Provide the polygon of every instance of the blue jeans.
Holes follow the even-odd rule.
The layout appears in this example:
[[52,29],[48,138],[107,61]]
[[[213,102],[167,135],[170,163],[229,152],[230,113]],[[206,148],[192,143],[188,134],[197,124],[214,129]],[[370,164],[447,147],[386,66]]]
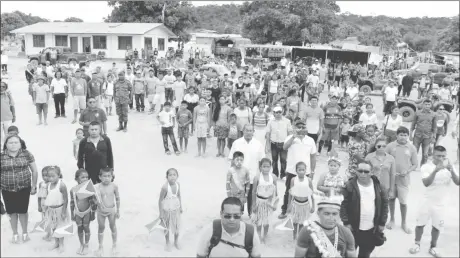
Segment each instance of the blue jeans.
[[428,151],[430,144],[432,140],[431,138],[424,138],[420,136],[414,136],[413,140],[413,144],[415,147],[417,151],[418,154],[421,145],[422,147],[422,158],[421,165],[425,164],[427,162],[428,156]]
[[172,126],[170,127],[162,127],[161,130],[165,152],[169,152],[168,136],[170,140],[174,150],[174,152],[178,152],[178,148],[176,142],[174,134],[173,128]]

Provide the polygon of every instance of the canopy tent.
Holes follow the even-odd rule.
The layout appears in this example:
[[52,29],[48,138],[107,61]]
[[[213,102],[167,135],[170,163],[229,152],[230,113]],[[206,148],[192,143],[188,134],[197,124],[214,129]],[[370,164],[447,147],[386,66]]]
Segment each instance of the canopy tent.
[[362,64],[366,64],[368,63],[370,52],[355,51],[351,50],[335,49],[315,49],[300,47],[293,47],[292,52],[292,59],[296,61],[296,58],[308,57],[312,57],[324,60],[329,59],[332,61],[340,60],[346,62],[346,63],[350,62],[350,61],[354,63],[358,62]]

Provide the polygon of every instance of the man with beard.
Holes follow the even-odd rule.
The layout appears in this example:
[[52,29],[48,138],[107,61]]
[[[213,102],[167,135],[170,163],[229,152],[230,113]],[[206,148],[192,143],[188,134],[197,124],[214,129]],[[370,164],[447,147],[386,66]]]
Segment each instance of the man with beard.
[[130,101],[133,97],[132,85],[129,81],[125,79],[125,75],[123,71],[118,74],[119,79],[115,82],[113,96],[116,109],[116,113],[119,119],[119,127],[117,128],[117,132],[122,130],[125,132],[127,131],[128,113],[128,108]]
[[323,107],[324,115],[322,136],[319,142],[318,147],[318,155],[320,154],[324,143],[328,144],[328,152],[332,151],[333,143],[338,142],[339,138],[339,127],[341,119],[341,114],[342,110],[338,104],[338,100],[336,96],[333,95],[330,102]]
[[356,257],[355,242],[351,230],[337,222],[340,221],[339,214],[342,197],[338,195],[333,195],[330,197],[323,196],[319,202],[317,212],[319,221],[307,221],[302,228],[297,239],[294,257],[326,257],[326,255],[319,250],[319,245],[321,241],[327,245],[325,251],[329,252],[329,257]]

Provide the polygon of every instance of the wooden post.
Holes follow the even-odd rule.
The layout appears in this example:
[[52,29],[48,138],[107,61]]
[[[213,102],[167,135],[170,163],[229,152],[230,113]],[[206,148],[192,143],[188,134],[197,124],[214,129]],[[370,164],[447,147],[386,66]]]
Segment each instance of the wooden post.
[[327,60],[328,56],[328,51],[326,48],[325,61],[326,67],[328,64]]

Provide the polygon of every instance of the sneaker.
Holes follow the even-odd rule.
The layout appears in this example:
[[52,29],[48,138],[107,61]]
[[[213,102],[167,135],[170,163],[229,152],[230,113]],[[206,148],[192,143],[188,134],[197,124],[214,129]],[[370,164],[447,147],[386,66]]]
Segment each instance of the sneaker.
[[278,219],[285,219],[287,217],[286,213],[281,213],[278,217]]
[[429,250],[429,254],[436,258],[438,258],[442,257],[442,256],[436,247],[431,247]]

